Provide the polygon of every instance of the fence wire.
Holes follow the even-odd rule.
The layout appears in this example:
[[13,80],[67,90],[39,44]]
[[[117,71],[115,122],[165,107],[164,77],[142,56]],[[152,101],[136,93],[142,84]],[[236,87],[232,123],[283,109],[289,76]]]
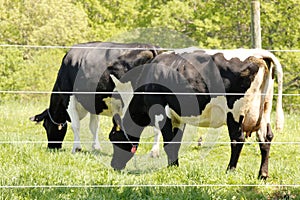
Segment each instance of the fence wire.
[[[219,96],[224,95],[228,96],[253,95],[259,95],[263,96],[268,94],[265,93],[257,94],[252,93],[254,94],[248,93],[250,94],[242,93],[200,93],[194,92],[196,93],[182,92],[83,92],[73,91],[75,92],[69,91],[71,92],[63,91],[64,92],[58,91],[31,91],[19,90],[21,91],[14,90],[16,91],[8,90],[0,90],[0,93],[5,94],[67,94],[71,95],[80,94],[86,95],[95,94],[109,94],[114,95],[123,94],[127,94],[146,95],[199,95],[197,96],[206,95],[217,95]],[[283,93],[282,96],[300,96],[300,94],[287,93]],[[274,93],[273,96],[278,96],[279,94]]]
[[[25,45],[7,44],[0,44],[0,47],[23,48],[43,49],[68,49],[72,48],[83,49],[96,49],[107,50],[111,49],[116,50],[122,50],[126,49],[131,50],[145,50],[145,48],[127,48],[121,47],[123,48],[102,47],[95,47],[91,46],[87,47],[79,46],[61,46],[43,45],[45,46],[39,45]],[[267,51],[274,52],[300,52],[300,49],[266,49]],[[152,50],[170,51],[174,51],[179,49],[177,48],[156,48]],[[218,49],[221,51],[231,50],[233,49]],[[212,50],[210,49],[200,49],[200,48],[197,50],[205,50],[203,51]]]
[[[267,142],[261,142],[257,141],[253,142],[254,141],[236,142],[223,142],[219,141],[213,142],[206,142],[202,141],[200,145],[211,144],[219,144],[223,145],[236,144],[273,144],[277,145],[280,144],[285,144],[300,145],[300,141],[288,141],[290,142],[285,141]],[[2,140],[1,142],[0,140],[0,144],[44,144],[48,143],[55,144],[61,144],[61,142],[57,141],[28,141],[24,140],[20,141],[10,141]],[[83,141],[63,141],[64,144],[92,144],[95,142],[93,141],[89,141],[85,140]],[[99,141],[100,144],[132,144],[132,142],[121,141],[117,142],[105,141]],[[174,144],[199,144],[199,142],[191,141],[174,142],[170,141],[169,144],[173,143]],[[155,142],[139,141],[139,144],[152,144]],[[163,144],[163,142],[158,142],[158,144]]]

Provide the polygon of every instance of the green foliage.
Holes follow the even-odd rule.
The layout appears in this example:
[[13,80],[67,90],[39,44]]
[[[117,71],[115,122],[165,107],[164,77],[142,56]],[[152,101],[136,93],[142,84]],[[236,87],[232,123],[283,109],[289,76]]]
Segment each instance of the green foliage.
[[263,28],[262,30],[263,40],[263,46],[268,49],[296,49],[300,47],[299,36],[299,30],[295,27],[299,27],[300,21],[300,14],[299,16],[300,11],[299,7],[300,3],[300,0],[286,1],[281,1],[275,0],[277,1],[269,1],[262,3],[261,14],[261,24]]
[[167,49],[178,48],[182,48],[194,46],[197,46],[197,42],[193,40],[185,35],[167,28],[137,28],[130,31],[113,36],[108,40],[112,41],[129,43],[127,42],[136,42],[151,43]]
[[[70,0],[63,1],[55,0],[42,0],[38,1],[28,0],[15,0],[11,1],[4,0],[0,2],[0,44],[38,45],[65,45],[69,46],[76,43],[91,41],[145,42],[149,42],[167,48],[179,48],[191,46],[198,46],[202,48],[225,49],[242,48],[251,48],[250,15],[251,2],[247,0],[234,0],[230,1],[220,0],[211,1],[179,0]],[[4,47],[1,50],[0,71],[2,76],[0,84],[2,88],[9,89],[31,88],[32,82],[27,83],[23,80],[36,78],[35,89],[41,90],[53,82],[45,82],[47,69],[53,72],[57,69],[65,51],[44,49],[43,52],[50,51],[46,53],[31,53],[37,50],[21,49],[8,49]],[[299,29],[300,25],[300,0],[274,0],[261,1],[262,47],[266,49],[300,49],[299,39],[300,35]],[[275,52],[284,67],[284,93],[299,93],[299,68],[300,64],[299,53],[292,53],[288,52],[280,53]],[[300,98],[283,98],[284,105],[291,105],[290,100],[296,105],[300,103]],[[18,73],[25,77],[21,82]],[[296,109],[286,106],[288,110]],[[53,81],[53,77],[48,80]]]
[[[62,56],[65,52],[60,49],[20,49],[12,47],[13,48],[0,48],[0,90],[3,91],[39,91],[44,92],[51,91],[57,75],[58,70],[61,64]],[[0,94],[0,103],[10,97],[17,98],[33,98],[29,95],[24,95],[19,94],[12,96],[4,94]]]
[[20,82],[18,78],[19,77],[21,76],[19,68],[20,69],[24,68],[23,58],[23,54],[22,50],[18,49],[2,49],[4,48],[0,49],[0,66],[1,64],[0,73],[0,90],[17,90],[21,87],[23,83]]
[[5,43],[16,44],[55,45],[69,45],[84,40],[88,26],[86,14],[81,7],[73,4],[71,0],[66,1],[48,0],[35,1],[29,0],[23,1],[4,1],[1,5],[1,19],[0,23],[1,29],[0,41]]
[[89,34],[87,38],[92,41],[99,40],[101,41],[109,38],[116,34],[126,31],[132,28],[136,22],[137,18],[138,10],[135,9],[135,5],[136,5],[138,1],[129,1],[107,0],[87,0],[89,1],[83,0],[77,0],[80,5],[81,3],[88,16],[89,20]]

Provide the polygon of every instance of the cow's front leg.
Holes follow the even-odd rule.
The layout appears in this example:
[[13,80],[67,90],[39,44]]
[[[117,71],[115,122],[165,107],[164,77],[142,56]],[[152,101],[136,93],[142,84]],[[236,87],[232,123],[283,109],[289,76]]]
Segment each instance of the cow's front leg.
[[[73,146],[72,153],[75,153],[82,150],[82,148],[80,142],[80,117],[79,110],[77,110],[76,103],[77,102],[74,96],[71,96],[70,99],[69,105],[67,111],[70,117],[71,121],[71,127],[73,131],[74,137],[74,142]],[[83,117],[85,116],[86,112],[86,111],[83,113],[81,113]]]
[[162,131],[164,142],[164,149],[167,155],[168,159],[168,166],[179,166],[178,157],[179,149],[181,145],[181,142],[185,125],[183,125],[179,128],[174,128],[173,130],[171,119],[169,118],[167,118],[165,122],[163,129],[162,127]]
[[239,122],[237,123],[234,119],[232,114],[228,112],[227,117],[227,123],[229,134],[231,141],[231,155],[229,164],[227,168],[227,170],[233,170],[236,168],[239,157],[244,144],[245,139],[242,127],[243,116],[240,116]]
[[94,150],[100,150],[100,145],[98,137],[99,123],[99,116],[95,114],[90,114],[90,121],[89,125],[90,131],[93,135],[93,139],[92,148]]
[[[270,148],[272,139],[273,139],[273,135],[270,124],[268,122],[266,126],[261,128],[257,133],[258,141],[261,143],[259,143],[261,154],[261,164],[258,177],[262,179],[267,179],[268,175],[268,165]],[[266,131],[265,129],[266,127]],[[265,133],[267,134],[264,134]]]
[[155,127],[153,129],[155,137],[154,135],[154,142],[152,148],[150,152],[150,157],[156,158],[159,157],[159,144],[161,133],[159,128]]
[[78,118],[78,120],[74,120],[74,118],[71,120],[73,120],[71,124],[72,129],[74,134],[74,141],[73,146],[72,153],[75,153],[81,151],[82,149],[80,142],[80,122]]

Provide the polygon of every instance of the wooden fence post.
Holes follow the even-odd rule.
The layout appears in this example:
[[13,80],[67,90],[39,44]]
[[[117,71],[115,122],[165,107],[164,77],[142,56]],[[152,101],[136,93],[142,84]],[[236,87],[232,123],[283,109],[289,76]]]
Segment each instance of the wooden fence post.
[[251,28],[252,44],[252,48],[260,48],[262,47],[261,42],[261,34],[260,17],[260,1],[258,0],[252,0],[251,5]]

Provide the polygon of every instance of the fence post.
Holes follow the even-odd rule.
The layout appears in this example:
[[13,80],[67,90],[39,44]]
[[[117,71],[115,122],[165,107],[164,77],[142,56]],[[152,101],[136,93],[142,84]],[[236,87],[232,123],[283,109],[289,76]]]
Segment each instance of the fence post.
[[258,0],[252,0],[251,5],[251,34],[252,44],[252,48],[260,48],[262,47],[261,42],[261,35],[260,18],[260,1]]

